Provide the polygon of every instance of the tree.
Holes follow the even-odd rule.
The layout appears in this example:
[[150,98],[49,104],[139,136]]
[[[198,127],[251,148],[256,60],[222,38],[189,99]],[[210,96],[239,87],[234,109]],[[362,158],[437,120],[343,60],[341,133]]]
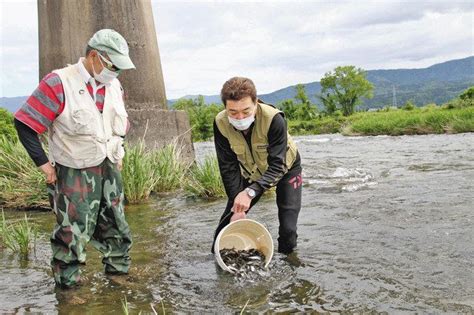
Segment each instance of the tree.
[[348,116],[353,113],[357,104],[359,104],[362,97],[371,98],[373,97],[373,85],[367,80],[365,71],[354,66],[339,66],[332,71],[325,74],[320,83],[322,88],[321,95],[325,95],[324,97],[320,97],[327,110],[333,110],[334,102],[335,102],[337,108],[341,109],[344,116]]
[[210,139],[213,135],[213,122],[216,115],[222,110],[223,110],[223,106],[219,104],[211,104],[207,105],[204,101],[204,97],[200,95],[198,98],[192,99],[179,99],[173,106],[173,108],[179,110],[183,110],[187,112],[190,120],[190,124],[192,129],[192,137],[193,141],[204,141]]
[[287,99],[278,104],[277,107],[285,113],[285,117],[289,120],[296,120],[297,118],[297,108],[292,99]]
[[327,114],[331,115],[335,113],[337,109],[336,99],[335,96],[330,94],[331,93],[326,93],[326,96],[321,95],[318,97],[322,102],[326,110],[325,110]]
[[312,105],[307,95],[306,94],[305,88],[303,84],[298,84],[296,87],[296,94],[295,99],[298,103],[297,104],[298,107],[296,112],[296,116],[301,120],[305,121],[310,120],[316,117],[317,111],[316,106]]
[[466,102],[469,102],[470,105],[473,105],[474,101],[474,86],[471,87],[467,89],[460,95],[460,99]]
[[285,117],[289,120],[300,120],[307,121],[312,119],[316,117],[317,113],[317,108],[311,102],[309,98],[306,94],[305,88],[303,84],[298,84],[296,87],[296,94],[294,99],[287,99],[279,103],[277,107],[285,113]]

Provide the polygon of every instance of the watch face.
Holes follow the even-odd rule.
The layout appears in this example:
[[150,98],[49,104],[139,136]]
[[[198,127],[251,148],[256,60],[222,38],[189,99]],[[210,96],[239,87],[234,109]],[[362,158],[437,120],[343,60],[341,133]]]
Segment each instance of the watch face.
[[252,198],[255,197],[256,193],[253,189],[249,188],[246,189],[248,195]]

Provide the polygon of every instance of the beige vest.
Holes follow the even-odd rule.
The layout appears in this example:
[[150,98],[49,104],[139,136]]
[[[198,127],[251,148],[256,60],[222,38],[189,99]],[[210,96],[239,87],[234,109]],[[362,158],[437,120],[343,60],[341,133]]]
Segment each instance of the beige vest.
[[[252,182],[258,180],[268,168],[268,164],[267,160],[268,154],[267,150],[268,144],[268,132],[272,121],[275,115],[282,112],[272,106],[261,103],[257,103],[257,108],[254,125],[252,130],[251,141],[251,148],[249,148],[245,139],[242,133],[234,128],[229,122],[226,110],[221,111],[216,117],[216,123],[218,128],[222,135],[228,139],[231,147],[232,151],[236,153],[240,166],[242,175]],[[285,168],[290,169],[296,159],[297,149],[290,135],[288,133],[286,161]]]
[[124,157],[123,140],[120,136],[125,136],[127,125],[127,115],[124,105],[119,81],[115,79],[106,89],[103,113],[98,110],[96,105],[88,90],[84,81],[78,70],[77,65],[71,65],[62,69],[52,71],[59,75],[63,85],[65,105],[63,112],[54,120],[49,130],[49,152],[51,161],[73,168],[80,169],[99,165],[107,157],[114,163]]

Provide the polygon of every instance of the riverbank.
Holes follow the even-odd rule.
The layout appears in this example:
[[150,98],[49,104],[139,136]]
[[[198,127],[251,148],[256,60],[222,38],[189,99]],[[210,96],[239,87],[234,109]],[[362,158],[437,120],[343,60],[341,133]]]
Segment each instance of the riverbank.
[[358,112],[348,117],[340,116],[327,116],[309,121],[289,121],[288,125],[290,134],[295,135],[307,135],[340,133],[344,135],[351,136],[387,135],[396,136],[403,135],[440,134],[447,133],[451,134],[458,133],[474,132],[474,106],[456,108],[452,108],[433,106],[426,106],[419,108],[414,108],[410,110],[396,109],[389,109],[376,112]]
[[[387,135],[393,136],[431,134],[449,134],[474,132],[474,106],[458,106],[459,102],[452,106],[448,104],[443,106],[429,105],[420,108],[386,109],[375,112],[359,112],[347,117],[341,115],[325,116],[308,121],[289,121],[287,125],[292,136],[339,133],[348,136],[364,136]],[[129,203],[145,203],[152,193],[174,191],[200,198],[222,198],[225,194],[213,149],[212,154],[207,160],[195,165],[186,165],[181,162],[180,152],[176,145],[171,145],[157,151],[146,151],[142,145],[128,147],[123,171],[125,194]],[[10,128],[10,134],[0,135],[0,206],[10,209],[49,209],[43,174],[34,165]]]
[[[206,155],[204,163],[189,164],[185,162],[180,149],[176,143],[169,144],[158,150],[146,150],[142,142],[135,145],[126,146],[127,153],[123,161],[122,175],[124,186],[124,192],[127,204],[137,204],[146,203],[152,193],[164,193],[171,192],[195,198],[212,199],[220,198],[225,196],[225,191],[221,179],[215,154]],[[44,210],[48,212],[51,208],[48,198],[44,174],[36,167],[24,148],[18,140],[13,141],[4,136],[0,135],[0,208],[22,210]]]

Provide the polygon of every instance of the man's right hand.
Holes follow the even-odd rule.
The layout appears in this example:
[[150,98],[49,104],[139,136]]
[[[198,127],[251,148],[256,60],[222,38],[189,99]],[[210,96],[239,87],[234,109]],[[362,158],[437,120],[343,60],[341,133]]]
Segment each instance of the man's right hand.
[[53,184],[55,183],[57,179],[55,169],[51,164],[52,163],[48,162],[44,164],[40,166],[39,165],[40,170],[46,175],[46,182],[49,184]]

